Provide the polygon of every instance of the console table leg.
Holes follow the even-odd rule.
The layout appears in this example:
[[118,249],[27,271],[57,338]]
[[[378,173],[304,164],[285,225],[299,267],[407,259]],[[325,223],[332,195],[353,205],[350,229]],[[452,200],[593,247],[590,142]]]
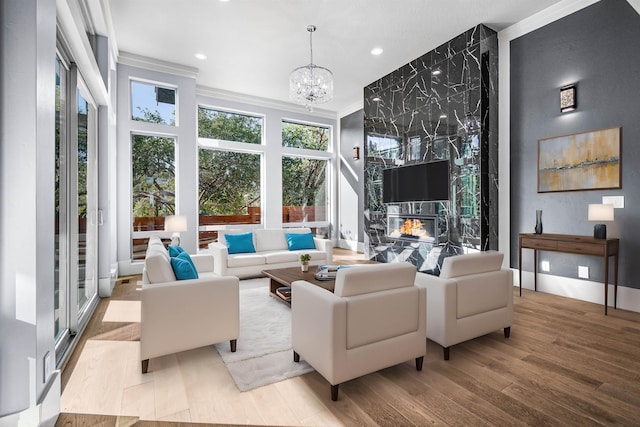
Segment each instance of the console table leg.
[[537,265],[538,267],[537,258],[537,250],[534,249],[534,263],[533,267],[534,281],[534,291],[537,291]]
[[519,257],[518,261],[519,269],[519,295],[521,298],[522,294],[522,246],[520,242],[519,249]]
[[618,280],[618,254],[617,251],[614,257],[614,308],[617,308],[617,300]]
[[609,261],[608,256],[605,255],[605,261],[604,282],[604,290],[605,294],[604,297],[604,301],[605,315],[607,315],[608,303],[608,281],[609,265]]

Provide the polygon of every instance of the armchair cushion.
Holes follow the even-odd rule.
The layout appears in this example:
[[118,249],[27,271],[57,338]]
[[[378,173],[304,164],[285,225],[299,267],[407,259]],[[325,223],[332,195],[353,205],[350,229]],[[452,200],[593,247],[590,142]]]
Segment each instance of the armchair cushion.
[[145,269],[150,283],[157,283],[172,282],[176,280],[176,277],[172,268],[168,253],[162,246],[162,250],[158,250],[148,251],[145,260]]
[[314,239],[312,233],[285,233],[289,250],[316,249]]
[[175,257],[171,257],[171,265],[173,269],[175,276],[178,280],[198,279],[198,273],[194,264],[190,257],[186,252],[182,252]]
[[366,265],[337,269],[335,287],[334,293],[338,296],[345,297],[386,290],[394,289],[404,287],[413,286],[416,274],[416,268],[412,265],[408,263],[394,263],[390,264]]
[[503,254],[496,251],[487,251],[467,254],[463,257],[449,257],[444,259],[440,277],[446,279],[500,270],[503,259]]
[[179,255],[180,253],[184,252],[184,249],[181,247],[180,246],[168,245],[167,249],[170,257],[175,257]]

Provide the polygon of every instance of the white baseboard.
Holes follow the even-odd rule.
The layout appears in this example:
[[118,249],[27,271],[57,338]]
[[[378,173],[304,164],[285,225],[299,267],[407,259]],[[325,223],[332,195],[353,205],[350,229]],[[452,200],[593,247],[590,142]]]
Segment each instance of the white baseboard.
[[362,242],[354,241],[352,240],[338,239],[337,243],[337,247],[344,249],[346,249],[358,252],[364,252],[364,243]]
[[112,264],[108,277],[99,278],[98,287],[98,292],[100,297],[110,297],[115,286],[116,280],[118,276],[118,264]]
[[[604,304],[604,287],[603,283],[551,275],[547,274],[538,274],[537,279],[537,290],[547,293],[581,300],[598,304]],[[617,308],[623,309],[636,312],[640,312],[640,289],[631,288],[623,286],[618,286],[618,291]],[[533,272],[522,271],[523,289],[528,289],[533,290],[534,286],[534,279]],[[608,307],[614,307],[614,285],[608,284]],[[514,286],[519,287],[519,278],[518,269],[512,269],[514,276]]]
[[118,261],[118,274],[121,276],[127,276],[132,275],[141,274],[144,266],[144,261],[135,262],[131,262],[129,259],[125,261]]
[[56,370],[51,375],[47,386],[37,404],[17,413],[0,417],[0,427],[20,427],[25,426],[54,427],[60,412],[61,384],[61,378],[60,371]]

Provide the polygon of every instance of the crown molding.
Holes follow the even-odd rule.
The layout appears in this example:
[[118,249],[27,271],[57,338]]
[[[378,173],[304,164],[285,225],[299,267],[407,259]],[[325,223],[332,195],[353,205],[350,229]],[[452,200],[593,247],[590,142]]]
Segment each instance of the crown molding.
[[135,67],[142,68],[154,71],[171,74],[194,79],[198,76],[199,69],[182,65],[160,60],[126,52],[120,52],[118,56],[118,63]]
[[337,112],[337,116],[339,119],[358,111],[363,109],[364,108],[364,104],[363,100],[359,100],[358,102],[352,104]]
[[627,0],[630,5],[634,8],[639,15],[640,15],[640,0]]
[[[510,41],[523,35],[533,31],[576,12],[600,1],[601,0],[566,0],[555,4],[502,30],[498,34],[498,39],[502,38]],[[640,3],[640,0],[635,0],[635,3]]]

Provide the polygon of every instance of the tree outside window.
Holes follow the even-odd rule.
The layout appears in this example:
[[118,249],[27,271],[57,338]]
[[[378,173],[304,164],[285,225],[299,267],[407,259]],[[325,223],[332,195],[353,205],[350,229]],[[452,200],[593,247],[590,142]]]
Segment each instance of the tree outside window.
[[[327,206],[328,194],[326,181],[328,164],[327,160],[292,156],[282,158],[282,187],[283,223],[327,221]],[[282,146],[327,152],[329,140],[329,128],[283,121],[282,126]]]
[[132,135],[132,173],[133,222],[134,231],[164,230],[164,216],[175,214],[175,142],[173,138],[144,135]]

